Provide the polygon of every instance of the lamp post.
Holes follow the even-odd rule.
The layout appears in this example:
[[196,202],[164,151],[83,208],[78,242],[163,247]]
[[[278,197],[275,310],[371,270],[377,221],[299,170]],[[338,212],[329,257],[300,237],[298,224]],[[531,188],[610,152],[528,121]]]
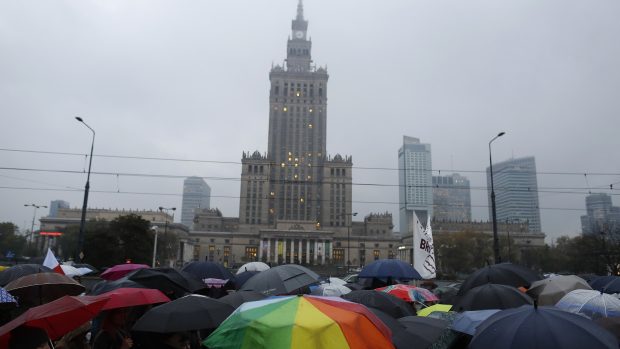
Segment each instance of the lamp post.
[[25,207],[34,207],[33,217],[32,221],[31,228],[29,236],[29,245],[33,244],[32,243],[34,228],[34,227],[36,216],[37,209],[42,208],[46,208],[48,207],[43,205],[29,204],[24,204]]
[[350,233],[352,222],[352,217],[357,215],[357,212],[353,212],[351,213],[343,213],[338,215],[338,217],[342,217],[351,216],[351,221],[349,221],[349,223],[347,227],[347,272],[349,272],[351,266],[350,249]]
[[79,228],[78,243],[74,258],[75,261],[80,260],[81,262],[84,256],[83,252],[84,236],[84,231],[89,190],[90,185],[89,184],[94,146],[95,136],[95,131],[87,124],[84,121],[81,117],[74,117],[77,121],[85,125],[92,133],[92,139],[90,152],[88,172],[87,176],[87,180],[85,186],[83,205],[81,214],[80,229]]
[[493,236],[493,244],[495,265],[501,262],[499,251],[499,245],[497,228],[496,213],[496,208],[494,186],[493,177],[492,160],[491,143],[497,139],[505,134],[505,132],[500,132],[499,134],[489,141],[489,154],[490,168],[491,190],[491,196],[492,214]]
[[[173,211],[172,218],[174,221],[174,212],[176,209],[176,207],[169,208],[161,207],[162,206],[158,207],[158,208],[160,212],[164,212],[165,210],[166,216],[164,226],[164,236],[167,237],[168,217],[168,211]],[[152,262],[152,266],[154,269],[156,262],[157,249],[158,235],[158,230],[154,229],[155,233],[154,242],[153,255]]]

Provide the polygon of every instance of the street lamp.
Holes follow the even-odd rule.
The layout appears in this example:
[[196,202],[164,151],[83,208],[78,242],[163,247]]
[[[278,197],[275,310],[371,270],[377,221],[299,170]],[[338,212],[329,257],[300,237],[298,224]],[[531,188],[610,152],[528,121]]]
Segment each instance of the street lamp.
[[494,187],[493,176],[491,148],[491,143],[497,139],[505,134],[502,130],[499,134],[489,141],[489,152],[490,168],[491,190],[492,219],[493,231],[493,243],[495,264],[497,264],[501,261],[499,253],[499,245],[497,228],[496,215],[496,208]]
[[352,213],[343,213],[338,215],[338,217],[342,217],[351,216],[351,221],[349,221],[349,223],[347,227],[347,272],[349,272],[351,266],[350,249],[350,233],[352,222],[352,217],[357,215],[357,211]]
[[48,208],[48,207],[43,205],[29,204],[24,204],[25,207],[34,207],[34,211],[33,216],[30,233],[29,241],[29,245],[33,244],[32,243],[34,228],[34,227],[36,216],[37,209],[42,208]]
[[88,198],[89,190],[89,182],[91,170],[92,161],[95,136],[95,132],[89,125],[85,123],[81,117],[74,117],[77,121],[85,125],[92,133],[92,138],[87,179],[85,186],[83,205],[81,215],[80,227],[79,231],[78,240],[78,245],[76,249],[74,260],[78,260],[82,261],[83,257],[84,231]]
[[[173,211],[172,218],[174,222],[174,212],[176,209],[176,207],[169,208],[161,207],[162,206],[158,207],[158,208],[160,212],[166,212],[166,215],[164,227],[164,236],[168,237],[167,236],[168,219],[167,214],[168,216],[168,211]],[[157,227],[153,227],[156,229],[153,229],[155,233],[154,242],[153,254],[152,261],[152,266],[154,269],[156,262],[157,247],[158,237],[158,231]]]

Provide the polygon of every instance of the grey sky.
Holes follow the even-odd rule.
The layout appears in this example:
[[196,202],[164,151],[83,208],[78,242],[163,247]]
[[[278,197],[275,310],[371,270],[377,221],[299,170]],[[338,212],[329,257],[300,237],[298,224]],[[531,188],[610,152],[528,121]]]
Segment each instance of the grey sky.
[[[620,173],[618,149],[620,72],[619,1],[536,0],[478,1],[415,1],[305,0],[315,63],[329,66],[328,152],[353,155],[354,166],[395,168],[403,133],[431,143],[434,169],[481,171],[467,174],[474,188],[486,185],[483,172],[488,164],[487,142],[502,129],[508,134],[493,144],[494,160],[533,155],[539,172]],[[51,1],[9,0],[0,3],[0,148],[88,153],[91,133],[73,118],[78,114],[97,131],[95,154],[135,155],[239,162],[242,151],[266,151],[268,119],[268,73],[272,63],[282,63],[296,0],[166,1],[151,0]],[[228,216],[238,216],[240,165],[94,158],[93,171],[234,178],[238,180],[206,180],[212,189],[211,207],[218,207]],[[95,191],[122,191],[181,194],[182,179],[94,175],[89,207],[148,209],[160,206],[181,206],[181,196],[99,193]],[[82,192],[0,189],[0,221],[10,221],[29,229],[33,209],[23,207],[27,202],[48,205],[51,199],[65,199],[74,207],[81,206]],[[580,232],[579,218],[586,194],[539,193],[541,207],[570,210],[542,210],[542,227],[552,237]],[[2,187],[84,188],[85,175],[0,170]],[[84,171],[85,157],[30,154],[0,151],[0,166]],[[396,187],[355,186],[353,209],[360,213],[391,211],[397,224],[397,204],[365,204],[358,201],[397,202]],[[583,175],[538,175],[539,187],[582,188],[563,191],[583,192],[587,185]],[[354,183],[397,184],[397,171],[355,169]],[[486,190],[471,190],[475,219],[487,219]],[[620,182],[620,176],[587,176],[590,188]]]

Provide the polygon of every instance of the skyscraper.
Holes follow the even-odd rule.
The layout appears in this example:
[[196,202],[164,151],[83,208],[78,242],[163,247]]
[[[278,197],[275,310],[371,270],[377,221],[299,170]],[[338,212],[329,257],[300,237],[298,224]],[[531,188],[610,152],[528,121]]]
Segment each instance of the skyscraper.
[[57,217],[59,208],[69,208],[69,203],[65,201],[61,200],[55,200],[51,201],[50,206],[49,217]]
[[270,73],[269,120],[268,149],[267,155],[257,152],[243,154],[242,162],[240,212],[240,224],[263,224],[276,225],[280,222],[311,222],[320,226],[345,226],[350,223],[351,205],[351,176],[352,158],[336,155],[332,158],[327,155],[326,143],[327,90],[328,74],[325,68],[314,66],[311,56],[312,43],[307,36],[308,22],[304,18],[301,0],[297,8],[297,14],[291,25],[291,35],[288,40],[286,64],[273,66]]
[[586,206],[587,214],[581,217],[582,233],[585,234],[614,232],[615,233],[620,232],[620,207],[613,206],[611,196],[604,193],[594,193],[586,196]]
[[[496,213],[497,221],[502,223],[511,222],[528,222],[529,232],[541,232],[541,222],[539,205],[535,157],[524,157],[493,164],[494,188],[496,196]],[[489,167],[486,167],[489,209],[489,217],[492,217],[490,194],[491,190],[490,185],[490,172]]]
[[399,194],[400,228],[401,234],[405,235],[413,232],[413,212],[415,212],[421,223],[425,225],[428,217],[433,217],[432,169],[431,148],[430,144],[421,143],[418,138],[403,136],[403,146],[398,150],[399,172]]
[[470,183],[467,178],[458,174],[454,174],[447,176],[432,176],[433,194],[433,210],[434,214],[433,219],[437,221],[462,222],[467,222],[471,221],[471,204]]
[[210,201],[211,189],[201,177],[189,177],[184,180],[182,206],[181,219],[181,223],[185,225],[191,229],[193,225],[195,210],[199,208],[206,209],[210,209]]

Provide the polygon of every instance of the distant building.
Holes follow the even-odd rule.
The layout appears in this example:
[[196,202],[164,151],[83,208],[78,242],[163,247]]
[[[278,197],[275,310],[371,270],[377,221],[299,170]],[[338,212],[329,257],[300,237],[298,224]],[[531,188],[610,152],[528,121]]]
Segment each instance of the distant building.
[[608,233],[620,233],[620,207],[613,206],[611,196],[604,193],[594,193],[586,196],[586,207],[587,215],[581,216],[582,234]]
[[467,222],[471,221],[471,202],[470,183],[467,178],[458,174],[454,174],[446,176],[432,176],[433,196],[433,220],[437,221],[458,222]]
[[413,211],[416,214],[422,225],[426,225],[427,217],[433,217],[432,165],[431,156],[431,148],[430,144],[421,143],[418,138],[403,136],[403,146],[398,150],[399,176],[399,201],[400,223],[400,231],[403,236],[407,235],[413,232]]
[[69,208],[70,206],[71,205],[67,202],[62,200],[54,200],[50,202],[50,207],[49,216],[52,217],[56,217],[58,214],[58,210],[61,208]]
[[[530,232],[541,232],[541,223],[538,194],[535,157],[524,157],[493,164],[493,171],[494,187],[496,199],[496,215],[497,221],[502,223],[515,221],[522,222],[528,222]],[[492,217],[491,201],[490,197],[491,191],[491,185],[490,170],[487,166],[487,183],[489,203],[489,217]]]
[[192,229],[196,209],[210,209],[210,203],[211,189],[202,177],[189,177],[184,180],[182,206],[181,219],[181,223]]

